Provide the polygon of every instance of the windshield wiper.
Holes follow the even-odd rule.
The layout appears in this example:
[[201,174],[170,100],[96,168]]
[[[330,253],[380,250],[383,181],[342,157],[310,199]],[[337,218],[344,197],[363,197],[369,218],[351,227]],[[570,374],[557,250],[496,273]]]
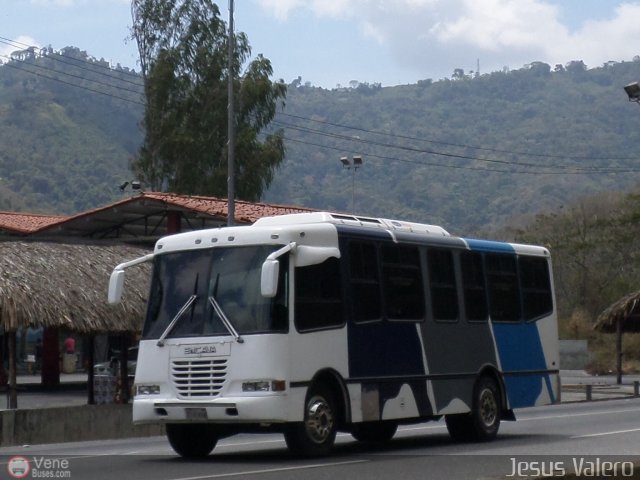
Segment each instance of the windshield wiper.
[[173,329],[175,325],[182,316],[190,307],[194,303],[198,296],[194,294],[189,297],[189,298],[174,317],[169,324],[160,337],[157,342],[157,346],[164,346],[166,337]]
[[227,330],[235,339],[239,343],[243,343],[244,341],[243,339],[236,330],[226,315],[217,301],[214,296],[208,296],[209,302]]

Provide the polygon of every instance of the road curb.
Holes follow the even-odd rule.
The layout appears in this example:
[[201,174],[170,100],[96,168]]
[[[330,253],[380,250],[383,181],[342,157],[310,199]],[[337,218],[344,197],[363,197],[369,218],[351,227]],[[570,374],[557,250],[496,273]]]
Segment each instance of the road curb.
[[0,446],[6,446],[25,445],[125,438],[164,435],[164,427],[157,425],[132,425],[132,405],[108,404],[106,405],[87,405],[68,407],[58,407],[39,409],[21,409],[0,411]]

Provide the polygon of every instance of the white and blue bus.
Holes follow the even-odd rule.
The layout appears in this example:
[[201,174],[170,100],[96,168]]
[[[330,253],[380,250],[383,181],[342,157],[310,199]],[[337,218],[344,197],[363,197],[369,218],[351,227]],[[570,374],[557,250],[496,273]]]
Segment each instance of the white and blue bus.
[[338,431],[350,432],[357,440],[377,442],[390,441],[399,425],[444,418],[451,437],[463,441],[487,441],[496,437],[501,420],[515,420],[513,409],[556,403],[560,396],[557,321],[549,250],[543,247],[458,238],[438,226],[319,212],[263,218],[252,225],[188,232],[160,238],[152,254],[116,266],[110,281],[109,301],[117,304],[124,288],[124,269],[149,260],[154,265],[134,384],[133,422],[165,424],[169,442],[178,454],[188,457],[208,456],[220,438],[240,432],[282,431],[289,449],[304,456],[328,454]]

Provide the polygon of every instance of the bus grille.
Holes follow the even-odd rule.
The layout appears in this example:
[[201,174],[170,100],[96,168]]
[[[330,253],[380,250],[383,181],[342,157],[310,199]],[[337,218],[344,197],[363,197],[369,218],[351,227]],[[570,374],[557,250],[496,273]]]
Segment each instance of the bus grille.
[[202,397],[214,397],[219,395],[226,377],[227,364],[227,360],[221,359],[201,359],[195,360],[187,359],[185,360],[173,360],[171,366],[171,377],[179,397],[187,398]]

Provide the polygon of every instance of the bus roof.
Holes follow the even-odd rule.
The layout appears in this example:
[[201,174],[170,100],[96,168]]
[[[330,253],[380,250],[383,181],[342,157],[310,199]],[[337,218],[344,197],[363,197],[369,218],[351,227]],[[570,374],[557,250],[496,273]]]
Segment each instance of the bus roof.
[[421,233],[442,236],[450,236],[448,232],[441,227],[433,225],[380,218],[367,217],[327,212],[313,212],[309,213],[290,214],[270,217],[264,217],[256,221],[253,225],[260,226],[278,226],[304,224],[319,223],[331,223],[337,225],[346,225],[378,228],[386,230]]

